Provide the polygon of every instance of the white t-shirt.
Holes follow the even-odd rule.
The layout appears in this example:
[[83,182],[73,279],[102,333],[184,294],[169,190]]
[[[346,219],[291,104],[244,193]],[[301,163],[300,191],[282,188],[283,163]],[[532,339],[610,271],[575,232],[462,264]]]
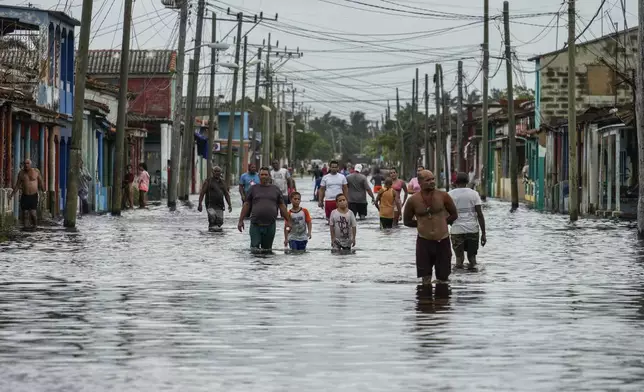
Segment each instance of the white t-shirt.
[[477,233],[479,229],[478,221],[475,206],[482,205],[482,202],[478,193],[470,188],[457,188],[448,192],[455,204],[458,213],[458,217],[451,227],[451,234]]
[[282,168],[276,171],[272,169],[270,173],[274,185],[278,187],[284,196],[288,196],[288,189],[287,180],[290,176],[290,175],[287,169]]
[[325,188],[325,200],[335,200],[337,195],[343,192],[343,186],[348,184],[346,177],[339,173],[334,174],[327,174],[322,178],[320,186]]

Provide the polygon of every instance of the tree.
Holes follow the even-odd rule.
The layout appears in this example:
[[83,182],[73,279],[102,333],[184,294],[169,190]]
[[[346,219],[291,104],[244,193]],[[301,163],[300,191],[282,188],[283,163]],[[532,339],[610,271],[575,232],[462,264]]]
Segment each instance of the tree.
[[[524,86],[516,85],[514,87],[514,99],[525,100],[534,100],[535,94],[534,90]],[[499,90],[501,89],[493,88],[490,91],[490,99],[498,102],[503,99],[507,99],[507,89]]]

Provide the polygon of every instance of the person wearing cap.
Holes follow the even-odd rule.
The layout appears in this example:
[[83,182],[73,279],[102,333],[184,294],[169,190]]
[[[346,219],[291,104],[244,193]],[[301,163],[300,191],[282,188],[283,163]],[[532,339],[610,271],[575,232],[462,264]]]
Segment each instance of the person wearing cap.
[[456,175],[455,188],[448,193],[453,200],[458,212],[458,217],[453,223],[451,229],[451,240],[456,259],[456,268],[460,269],[464,267],[465,252],[469,263],[469,269],[475,269],[477,262],[476,257],[479,247],[479,233],[481,246],[485,246],[486,242],[486,232],[485,221],[482,209],[482,202],[478,193],[474,190],[467,187],[470,180],[467,173],[461,172]]
[[357,164],[354,169],[356,169],[346,178],[348,185],[348,196],[349,208],[355,216],[359,216],[361,219],[365,219],[367,214],[367,208],[368,204],[366,194],[368,194],[371,198],[372,203],[375,203],[375,199],[369,182],[366,176],[362,174],[362,164]]

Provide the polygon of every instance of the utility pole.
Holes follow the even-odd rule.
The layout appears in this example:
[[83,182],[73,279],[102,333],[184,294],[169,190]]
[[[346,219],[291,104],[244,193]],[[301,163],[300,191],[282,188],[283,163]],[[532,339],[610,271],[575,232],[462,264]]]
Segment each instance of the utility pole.
[[397,108],[396,117],[396,126],[397,132],[399,139],[399,151],[400,167],[399,169],[402,173],[404,164],[404,142],[403,133],[400,126],[400,108],[399,91],[396,87],[396,110]]
[[440,81],[441,65],[436,63],[434,79],[435,87],[435,97],[436,113],[435,117],[436,131],[436,142],[435,153],[436,157],[435,164],[435,177],[437,181],[437,188],[443,188],[442,173],[442,156],[443,150],[442,146],[443,142],[442,137],[442,128],[441,105],[441,88]]
[[292,117],[293,115],[292,121],[290,139],[289,163],[290,166],[293,167],[294,158],[295,130],[295,95],[296,89],[292,87]]
[[[638,157],[644,157],[644,61],[639,60],[637,64],[636,93],[636,116],[637,130],[638,152]],[[639,195],[637,211],[637,218],[638,236],[640,239],[644,238],[644,187],[639,185]],[[638,16],[639,20],[638,29],[638,42],[644,42],[644,0],[639,0],[638,9]],[[638,178],[639,184],[644,184],[644,159],[638,159]],[[644,59],[644,45],[638,45],[638,59]]]
[[188,0],[182,0],[180,9],[179,36],[176,72],[176,82],[175,101],[173,121],[173,129],[171,147],[171,160],[170,175],[168,181],[168,207],[172,210],[176,209],[176,204],[178,193],[180,158],[181,160],[181,122],[183,110],[183,85],[184,73],[185,49],[187,30],[188,6]]
[[[232,96],[229,119],[228,120],[227,160],[226,180],[228,187],[232,187],[233,157],[233,139],[236,102],[239,70],[239,67],[234,69],[233,76]],[[238,12],[237,17],[238,22],[237,29],[237,34],[235,54],[235,64],[239,64],[240,56],[240,50],[242,30],[243,14]],[[241,155],[242,145],[239,150]],[[242,129],[239,131],[243,133]]]
[[185,122],[182,155],[183,155],[182,163],[185,169],[182,172],[184,177],[183,188],[179,190],[179,199],[189,202],[189,198],[192,181],[192,167],[194,147],[194,135],[195,111],[198,89],[199,70],[202,40],[203,25],[205,13],[205,0],[199,0],[197,11],[197,24],[195,32],[194,59],[193,65],[190,72],[193,76],[189,99],[187,107],[188,114]]
[[189,62],[188,82],[186,100],[186,104],[184,120],[184,124],[181,141],[181,152],[179,177],[178,188],[178,200],[187,201],[184,196],[184,192],[188,178],[185,173],[186,171],[186,162],[188,161],[185,156],[189,147],[186,147],[186,138],[191,137],[189,130],[195,128],[189,124],[190,114],[190,107],[193,103],[193,95],[192,93],[194,84],[193,82],[196,77],[195,73],[193,71],[195,62],[194,59],[189,59],[188,64]]
[[462,106],[463,98],[463,61],[458,61],[457,98],[457,135],[456,164],[456,169],[460,172],[464,171],[463,159],[464,161],[463,152],[463,110]]
[[[122,195],[122,188],[124,163],[125,143],[125,129],[127,122],[128,90],[129,63],[130,51],[130,36],[132,16],[132,6],[133,0],[125,0],[124,9],[122,48],[120,63],[119,98],[117,117],[116,144],[115,148],[114,171],[114,179],[112,191],[112,203],[111,214],[119,217],[121,213]],[[78,98],[83,99],[83,97]]]
[[[240,144],[239,151],[239,174],[244,172],[244,154],[243,155],[244,148],[244,144],[245,116],[245,100],[246,96],[247,62],[247,36],[244,36],[243,64],[242,75],[242,90],[241,94],[240,117],[240,131],[239,140]],[[242,23],[240,19],[240,24]]]
[[[504,1],[503,10],[504,24],[505,46],[507,84],[508,106],[508,126],[510,157],[509,161],[511,182],[511,212],[517,211],[519,205],[518,196],[518,167],[516,147],[516,131],[514,111],[513,86],[513,77],[510,38],[509,15],[509,6],[508,1]],[[573,36],[574,34],[574,24],[576,19],[573,14]]]
[[419,75],[419,68],[416,68],[415,81],[415,95],[416,101],[414,114],[414,138],[413,161],[413,165],[409,170],[414,172],[410,172],[412,179],[416,173],[416,169],[419,164],[419,147],[420,143],[419,132],[419,125],[417,121],[417,115],[419,111],[419,105],[420,101],[419,96],[419,86],[420,82]]
[[[412,79],[412,99],[411,108],[410,119],[411,145],[409,151],[409,168],[406,167],[407,170],[411,170],[414,165],[415,150],[417,149],[417,137],[415,117],[417,103],[416,94],[416,79]],[[401,169],[401,178],[406,179],[406,172]]]
[[576,64],[575,59],[576,53],[575,32],[576,23],[575,0],[568,0],[568,104],[568,118],[569,160],[569,213],[571,221],[577,221],[579,212],[578,194],[579,186],[577,148],[576,104]]
[[287,150],[286,147],[287,143],[286,132],[286,108],[285,95],[286,87],[284,84],[282,87],[282,104],[281,109],[282,107],[281,116],[281,131],[283,142],[283,146],[284,146],[283,150],[282,159],[286,159]]
[[72,128],[72,135],[70,157],[70,163],[68,173],[69,182],[68,180],[66,198],[64,226],[70,228],[74,228],[76,224],[76,220],[78,203],[78,194],[80,170],[83,127],[84,98],[85,94],[86,74],[88,63],[88,53],[91,28],[92,10],[93,0],[83,0],[82,17],[81,29],[79,39],[78,60],[76,69],[75,92],[77,99],[74,100],[74,112]]
[[444,167],[443,165],[445,180],[445,187],[446,191],[449,191],[451,182],[450,179],[450,174],[451,148],[448,150],[447,146],[449,141],[451,146],[451,123],[448,96],[444,89],[444,82],[442,65],[439,70],[439,76],[441,88],[442,100],[443,110],[442,108],[443,118],[443,136],[446,139],[442,139],[443,143],[441,147],[443,151]]
[[429,101],[429,83],[428,74],[425,74],[425,90],[424,94],[425,108],[425,138],[424,142],[425,146],[425,156],[424,165],[426,170],[430,170],[431,160],[430,156],[434,155],[430,150],[430,144],[429,121],[429,114],[428,110],[429,106],[428,99]]
[[[213,150],[215,134],[215,123],[216,119],[215,102],[215,84],[217,49],[213,48],[211,50],[210,85],[209,99],[208,142],[208,146],[207,157],[208,155],[207,169],[208,177],[212,173],[213,165]],[[212,11],[212,23],[211,42],[216,44],[216,14]]]
[[[262,148],[263,146],[262,163],[265,166],[270,166],[271,137],[271,113],[269,112],[264,114],[265,118],[264,125],[264,132],[262,136]],[[268,43],[266,56],[265,77],[266,86],[265,87],[265,104],[271,111],[272,99],[270,96],[271,84],[270,63],[271,41],[271,35],[269,32],[268,39]]]
[[489,152],[489,140],[488,117],[488,99],[489,55],[489,0],[484,0],[484,32],[483,55],[483,63],[482,67],[483,77],[483,87],[482,124],[482,166],[480,174],[481,185],[480,190],[480,198],[485,201],[488,193],[488,187],[487,174],[490,169],[488,166],[489,162],[488,156]]
[[[262,109],[259,103],[259,92],[260,78],[261,68],[262,50],[262,46],[258,50],[258,55],[257,55],[259,62],[257,63],[256,72],[255,88],[254,103],[255,108],[254,119],[255,119],[253,129],[250,149],[252,153],[252,157],[250,162],[257,165],[257,158],[255,154],[256,147],[256,143],[257,129],[259,126],[259,114]],[[262,140],[264,141],[266,136],[266,132],[264,130]]]

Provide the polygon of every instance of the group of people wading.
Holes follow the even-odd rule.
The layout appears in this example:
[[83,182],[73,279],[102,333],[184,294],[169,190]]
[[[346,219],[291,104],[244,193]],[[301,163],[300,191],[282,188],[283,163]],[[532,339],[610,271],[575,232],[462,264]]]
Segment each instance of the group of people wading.
[[[390,168],[386,174],[376,170],[371,179],[373,189],[359,164],[349,175],[338,172],[338,161],[330,161],[328,167],[328,172],[316,183],[318,207],[323,208],[329,229],[332,251],[350,251],[356,244],[357,218],[364,219],[367,214],[367,195],[379,211],[381,229],[392,229],[401,221],[405,226],[417,229],[416,248],[416,261],[417,277],[422,279],[424,285],[431,283],[432,273],[436,274],[437,282],[447,282],[452,269],[451,263],[452,249],[456,258],[456,269],[464,268],[466,256],[469,269],[476,269],[478,248],[486,244],[486,232],[481,199],[476,191],[468,187],[470,176],[466,173],[458,173],[454,182],[455,188],[449,192],[437,189],[435,175],[420,165],[416,175],[408,184],[399,178],[396,168]],[[249,170],[240,177],[239,190],[243,204],[238,223],[239,232],[246,229],[245,219],[250,219],[249,231],[252,251],[271,252],[277,230],[278,210],[284,221],[284,245],[294,251],[304,251],[312,234],[312,221],[310,212],[301,206],[302,196],[296,189],[295,182],[288,170],[279,166],[279,162],[274,161],[271,168],[263,167],[258,170],[254,164],[249,165]],[[224,199],[231,211],[230,194],[221,177],[221,168],[215,166],[211,177],[204,182],[199,199],[199,212],[205,197],[209,220],[209,228],[218,230],[223,223]]]

